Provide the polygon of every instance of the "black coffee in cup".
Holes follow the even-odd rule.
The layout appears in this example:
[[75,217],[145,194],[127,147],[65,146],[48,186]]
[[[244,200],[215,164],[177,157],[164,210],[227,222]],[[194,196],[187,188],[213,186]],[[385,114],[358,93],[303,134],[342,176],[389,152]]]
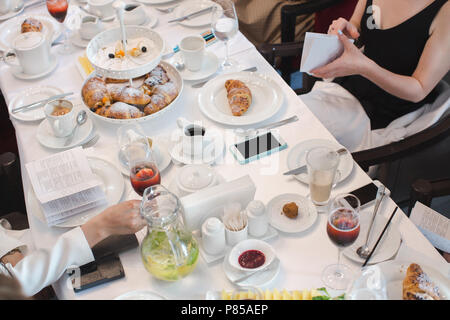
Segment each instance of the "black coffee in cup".
[[185,134],[188,136],[200,136],[198,135],[204,136],[205,134],[205,129],[203,127],[197,126],[192,126],[187,128],[186,127]]

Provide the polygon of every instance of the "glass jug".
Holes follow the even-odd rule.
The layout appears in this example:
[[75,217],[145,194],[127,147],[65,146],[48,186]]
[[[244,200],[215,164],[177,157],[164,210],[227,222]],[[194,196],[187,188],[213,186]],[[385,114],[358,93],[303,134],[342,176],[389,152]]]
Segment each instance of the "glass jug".
[[192,234],[185,229],[180,215],[181,205],[178,197],[161,185],[155,185],[144,190],[140,211],[142,216],[146,219],[148,226],[147,234],[141,245],[141,254],[144,265],[148,272],[160,280],[175,281],[180,279],[193,271],[197,263],[199,252],[198,244]]

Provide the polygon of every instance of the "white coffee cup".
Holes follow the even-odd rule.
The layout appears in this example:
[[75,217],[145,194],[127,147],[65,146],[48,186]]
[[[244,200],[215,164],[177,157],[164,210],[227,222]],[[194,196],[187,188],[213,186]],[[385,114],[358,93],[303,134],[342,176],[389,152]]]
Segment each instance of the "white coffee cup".
[[13,49],[7,52],[5,56],[12,54],[16,56],[19,63],[17,64],[9,59],[4,61],[9,65],[15,67],[21,67],[24,74],[35,75],[47,71],[51,63],[50,54],[50,45],[44,34],[40,32],[28,32],[26,33],[20,34],[13,40]]
[[123,17],[124,19],[124,24],[129,25],[140,25],[144,23],[146,21],[147,17],[146,13],[143,7],[143,5],[136,3],[131,3],[125,5]]
[[[56,137],[66,137],[71,134],[76,125],[74,108],[72,102],[65,100],[54,100],[47,103],[44,107],[44,112],[47,119]],[[63,115],[51,115],[56,106],[60,106],[70,108],[69,112]]]
[[177,124],[182,132],[181,138],[182,146],[182,151],[185,156],[190,157],[199,157],[203,155],[203,149],[213,141],[213,137],[208,135],[206,129],[199,123],[192,123],[187,120],[183,118],[177,118]]
[[115,10],[112,4],[116,1],[114,0],[88,0],[87,2],[92,13],[102,18],[107,18],[112,16],[115,15]]
[[82,18],[80,27],[79,31],[81,38],[85,39],[86,40],[90,40],[94,37],[104,29],[104,27],[101,21],[101,20],[96,17],[92,16],[86,16]]
[[12,1],[10,0],[0,0],[0,14],[5,14],[9,12],[11,8]]
[[266,213],[264,204],[258,200],[253,200],[248,204],[247,209],[247,213],[249,229],[249,234],[254,237],[260,237],[266,234],[268,227],[269,222]]
[[218,254],[224,251],[226,244],[225,233],[225,229],[223,223],[217,218],[213,217],[207,219],[202,226],[202,242],[204,250],[208,253],[213,255]]
[[184,63],[188,70],[193,71],[197,71],[201,69],[203,64],[205,52],[206,42],[202,36],[198,35],[194,35],[192,36],[188,36],[182,39],[179,45],[180,51],[183,58]]

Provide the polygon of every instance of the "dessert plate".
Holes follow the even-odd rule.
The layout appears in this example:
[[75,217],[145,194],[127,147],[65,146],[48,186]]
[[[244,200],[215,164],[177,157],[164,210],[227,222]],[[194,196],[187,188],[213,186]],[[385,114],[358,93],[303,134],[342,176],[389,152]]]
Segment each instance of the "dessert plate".
[[[36,136],[39,142],[44,146],[51,149],[61,150],[65,149],[69,149],[81,144],[83,142],[89,137],[93,129],[93,123],[89,116],[88,117],[86,123],[78,127],[73,138],[72,143],[67,146],[63,146],[66,140],[66,137],[55,137],[52,129],[47,119],[45,119],[38,125]],[[82,109],[75,107],[75,112],[77,113]],[[74,118],[74,122],[76,121]]]
[[41,15],[29,15],[19,16],[11,19],[2,23],[2,27],[0,29],[0,49],[4,50],[8,50],[13,47],[13,41],[21,32],[21,26],[23,22],[26,18],[33,18],[39,20],[44,25],[41,32],[45,34],[48,40],[51,36],[52,43],[61,35],[61,31],[62,27],[56,20],[49,16]]
[[197,71],[191,71],[186,68],[180,71],[180,73],[183,79],[189,81],[196,81],[205,79],[216,73],[220,66],[220,62],[216,55],[212,52],[206,52],[204,57],[204,61],[203,65],[201,69]]
[[[337,150],[344,147],[335,142],[330,140],[320,139],[312,139],[300,143],[291,148],[288,154],[287,159],[287,164],[288,170],[292,170],[301,166],[306,165],[306,155],[309,150],[315,147],[328,147],[334,150]],[[336,182],[339,183],[346,179],[351,173],[353,169],[354,163],[353,159],[350,153],[348,152],[340,156],[340,161],[338,166],[339,176],[339,180]],[[305,184],[309,184],[308,175],[307,170],[306,172],[293,176],[297,179]]]
[[[401,243],[401,235],[398,229],[398,220],[392,222],[388,227],[379,243],[368,264],[376,264],[392,258],[397,252]],[[359,247],[364,244],[367,234],[373,212],[372,206],[370,209],[361,211],[360,216],[360,233],[356,241],[350,246],[343,251],[345,256],[352,260],[360,263],[364,263],[365,259],[360,258],[356,252]],[[372,249],[388,220],[388,218],[382,215],[378,214],[374,220],[372,228],[368,241],[368,245],[369,249]]]
[[16,7],[20,8],[16,11],[10,10],[9,12],[2,14],[0,14],[0,21],[3,21],[14,17],[22,13],[24,9],[24,4],[25,6],[24,0],[12,0],[11,3],[11,8],[16,8]]
[[[297,194],[282,194],[270,200],[266,207],[266,211],[271,225],[282,232],[291,233],[295,233],[304,231],[310,228],[314,224],[318,217],[318,214],[315,206],[309,199]],[[287,217],[281,212],[284,205],[291,202],[295,202],[298,207],[298,216],[292,219]]]
[[[202,88],[199,94],[198,98],[200,110],[210,119],[219,123],[236,126],[252,125],[266,120],[272,117],[281,109],[284,98],[282,90],[274,80],[267,76],[259,73],[251,72],[236,72],[238,73],[223,74],[216,77],[206,83]],[[250,89],[252,96],[252,102],[247,112],[240,116],[233,116],[228,102],[226,90],[224,84],[229,79],[241,80]]]
[[[92,157],[88,157],[88,161],[93,173],[101,182],[101,187],[106,196],[107,204],[83,212],[72,217],[68,220],[59,224],[55,225],[55,227],[61,227],[70,228],[80,226],[107,208],[118,203],[121,199],[125,188],[123,177],[119,170],[112,164],[110,162],[103,159]],[[40,220],[46,224],[46,220],[41,208],[39,201],[36,197],[32,188],[30,188],[27,194],[27,204],[30,204],[31,210],[37,217]]]
[[32,75],[24,73],[21,67],[11,67],[11,73],[17,78],[23,80],[35,80],[46,76],[52,73],[58,66],[58,59],[55,55],[51,54],[50,57],[50,63],[49,68],[41,73]]
[[[280,270],[280,260],[276,259],[273,263],[276,265],[270,266],[267,270],[261,271],[254,275],[243,281],[239,282],[238,286],[252,286],[261,287],[266,285],[270,283],[278,274]],[[230,252],[228,252],[225,257],[223,263],[223,269],[227,278],[232,282],[233,282],[246,275],[248,272],[240,270],[230,265],[229,260],[229,256]]]
[[24,121],[36,121],[41,120],[45,118],[45,114],[42,105],[42,107],[26,111],[16,113],[12,113],[11,110],[39,101],[43,100],[56,95],[63,93],[63,90],[52,86],[39,86],[35,87],[32,87],[17,94],[17,96],[12,99],[8,106],[9,112],[12,117],[19,120]]

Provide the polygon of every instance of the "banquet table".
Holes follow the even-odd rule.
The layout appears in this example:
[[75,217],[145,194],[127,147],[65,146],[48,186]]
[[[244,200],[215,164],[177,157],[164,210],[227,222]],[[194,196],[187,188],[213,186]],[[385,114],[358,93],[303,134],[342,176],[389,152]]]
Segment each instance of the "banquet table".
[[[248,174],[256,185],[255,199],[260,200],[267,204],[269,200],[282,193],[296,193],[304,196],[308,195],[308,186],[291,177],[282,175],[287,169],[286,160],[289,150],[298,143],[311,139],[326,139],[336,141],[333,137],[289,86],[282,79],[242,34],[238,34],[230,43],[231,57],[245,67],[257,66],[259,72],[271,78],[280,86],[284,96],[283,106],[277,114],[261,124],[265,124],[284,119],[293,115],[298,115],[299,121],[279,128],[279,132],[288,144],[288,149],[243,166],[236,162],[228,149],[232,136],[232,127],[216,123],[203,115],[198,106],[197,96],[202,88],[192,88],[189,81],[185,81],[183,91],[176,106],[158,118],[142,124],[147,136],[159,137],[171,147],[171,134],[176,128],[176,119],[181,116],[191,120],[201,120],[204,126],[222,131],[227,139],[227,151],[213,166],[228,182]],[[127,292],[137,290],[151,290],[171,299],[204,299],[207,291],[234,290],[234,286],[225,276],[221,262],[207,264],[201,256],[194,272],[178,282],[163,282],[151,276],[144,268],[138,248],[119,254],[125,273],[124,278],[77,293],[73,291],[68,276],[64,275],[53,287],[59,299],[112,299]],[[331,243],[326,233],[327,214],[320,214],[312,227],[302,233],[290,234],[279,232],[276,238],[267,240],[274,248],[281,262],[280,272],[265,288],[294,290],[322,287],[321,272],[328,265],[337,262],[337,247]],[[31,187],[24,165],[29,162],[58,152],[44,147],[36,139],[37,122],[24,122],[10,118],[15,128],[23,176],[23,183],[33,244],[37,248],[50,248],[60,234],[68,230],[64,228],[49,227],[30,212],[30,204],[27,196]],[[75,64],[77,57],[83,54],[83,49],[79,48],[69,56],[58,55],[59,63],[57,70],[44,78],[33,81],[27,81],[16,79],[5,64],[0,64],[0,87],[7,103],[27,88],[42,85],[52,85],[79,95],[83,81]],[[394,219],[401,233],[402,243],[394,259],[411,259],[431,265],[448,277],[450,273],[449,266],[431,244],[400,209]],[[202,33],[209,28],[188,28],[178,24],[167,24],[172,14],[162,14],[151,5],[145,5],[147,13],[158,18],[158,22],[153,29],[161,34],[170,46],[174,46],[186,35]],[[98,157],[110,160],[115,157],[117,126],[92,118],[96,132],[100,134],[100,138],[91,151]],[[355,163],[351,175],[333,189],[332,194],[346,193],[371,182],[371,178]],[[179,166],[172,163],[162,174],[162,184],[168,186],[176,176]],[[390,198],[384,200],[380,208],[380,214],[388,217],[396,205]],[[124,176],[125,190],[122,200],[136,199],[128,178]],[[223,59],[225,51],[223,43],[218,42],[207,48]],[[26,9],[26,14],[47,14],[45,6]],[[343,256],[341,260],[357,272],[361,265]],[[136,234],[140,242],[145,235],[145,229]],[[159,7],[169,7],[172,3]],[[372,207],[366,209],[371,212]]]

